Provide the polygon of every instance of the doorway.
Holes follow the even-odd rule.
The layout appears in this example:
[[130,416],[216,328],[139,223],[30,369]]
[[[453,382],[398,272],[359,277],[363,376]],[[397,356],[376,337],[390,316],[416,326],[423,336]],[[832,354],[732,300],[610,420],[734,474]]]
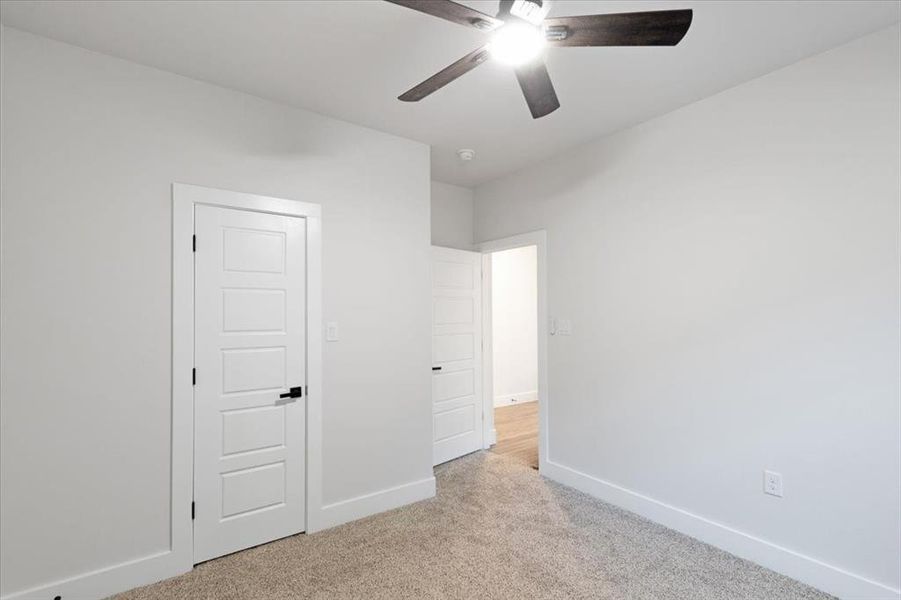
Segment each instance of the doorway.
[[547,442],[548,399],[547,386],[547,346],[548,324],[546,294],[546,232],[539,231],[482,243],[479,247],[482,254],[483,290],[483,379],[485,447],[538,470],[548,461]]
[[496,443],[492,449],[494,453],[506,455],[537,470],[538,463],[538,255],[536,246],[523,246],[491,253],[491,331],[486,333],[491,335],[492,362],[492,403]]
[[196,563],[302,531],[321,529],[321,371],[321,216],[319,205],[182,184],[173,184],[173,342],[172,537],[170,553],[184,571]]
[[537,247],[532,245],[490,253],[492,282],[491,291],[492,320],[490,333],[492,340],[492,403],[494,418],[496,443],[492,451],[512,458],[534,468],[538,469],[538,410],[537,341]]
[[[432,356],[433,464],[437,465],[474,451],[494,447],[498,452],[511,451],[521,460],[542,471],[548,459],[547,425],[550,400],[548,393],[547,362],[548,329],[546,258],[546,232],[538,231],[480,243],[476,252],[432,246]],[[533,331],[534,347],[528,354],[530,381],[519,389],[508,388],[495,394],[492,312],[493,255],[517,248],[526,248],[531,260],[525,271],[530,274],[533,299],[525,303],[523,327]],[[508,406],[495,406],[496,395],[500,404],[509,404],[510,411],[499,410]],[[503,300],[499,300],[498,314],[506,311]],[[509,362],[516,369],[516,358]]]

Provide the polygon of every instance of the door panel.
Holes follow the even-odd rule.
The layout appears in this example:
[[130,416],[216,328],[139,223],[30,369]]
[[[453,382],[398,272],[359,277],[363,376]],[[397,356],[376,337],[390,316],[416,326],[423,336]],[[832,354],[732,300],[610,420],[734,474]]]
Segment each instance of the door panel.
[[435,441],[440,442],[453,438],[468,435],[475,429],[475,421],[474,408],[472,404],[466,404],[466,405],[441,412],[436,413],[434,419],[434,427]]
[[434,317],[434,324],[438,325],[471,323],[474,317],[474,309],[472,299],[468,298],[436,298],[433,303]]
[[285,237],[283,232],[264,231],[257,231],[246,229],[229,227],[223,229],[224,260],[224,271],[275,273],[282,274],[284,270],[285,246]]
[[285,325],[286,301],[285,291],[281,290],[235,289],[224,289],[223,294],[223,331],[227,333],[246,333],[253,332],[276,333],[283,333]]
[[195,208],[196,251],[195,256],[195,484],[194,559],[195,563],[303,531],[305,511],[305,398],[279,398],[290,388],[305,385],[305,219],[200,205]]
[[473,395],[474,391],[474,382],[470,371],[466,370],[452,373],[436,373],[433,377],[433,399],[436,403]]
[[441,363],[465,360],[473,360],[475,353],[474,345],[475,341],[473,333],[465,334],[448,334],[435,336],[433,350],[433,363]]
[[481,254],[445,248],[433,247],[432,271],[433,281],[433,341],[432,345],[433,375],[432,395],[433,401],[433,418],[434,464],[442,463],[482,448],[481,343]]
[[285,437],[285,421],[284,406],[263,406],[246,409],[231,410],[223,413],[223,455],[233,454],[276,447],[284,445]]
[[228,349],[222,351],[223,393],[254,391],[289,387],[286,382],[286,348],[282,347],[268,348]]
[[285,499],[285,464],[282,460],[271,464],[253,467],[222,474],[222,484],[223,518],[232,517],[239,514],[262,510],[275,506],[283,506]]

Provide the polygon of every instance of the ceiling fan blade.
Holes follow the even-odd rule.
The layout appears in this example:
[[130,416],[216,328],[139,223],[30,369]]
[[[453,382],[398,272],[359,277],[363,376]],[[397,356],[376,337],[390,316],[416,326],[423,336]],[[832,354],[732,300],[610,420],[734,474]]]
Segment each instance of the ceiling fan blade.
[[[673,46],[679,43],[689,29],[693,15],[692,9],[592,15],[552,18],[546,19],[544,23],[547,28],[548,45],[555,46]],[[566,36],[561,39],[555,39],[559,36]]]
[[546,67],[542,60],[537,60],[516,69],[516,76],[532,115],[536,119],[544,116],[556,110],[560,105]]
[[407,102],[415,102],[420,100],[434,92],[478,66],[489,58],[487,47],[482,47],[470,53],[401,95],[397,99]]
[[459,24],[473,27],[485,31],[490,31],[502,25],[503,21],[450,0],[385,0],[391,3],[405,7]]

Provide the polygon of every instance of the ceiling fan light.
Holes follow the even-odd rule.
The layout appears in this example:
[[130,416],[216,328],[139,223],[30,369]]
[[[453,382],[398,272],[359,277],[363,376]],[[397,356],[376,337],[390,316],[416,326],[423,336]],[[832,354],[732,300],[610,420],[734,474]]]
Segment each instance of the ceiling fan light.
[[518,66],[526,63],[537,57],[544,48],[546,40],[541,28],[523,23],[510,23],[498,30],[488,47],[492,57],[500,62],[513,66]]

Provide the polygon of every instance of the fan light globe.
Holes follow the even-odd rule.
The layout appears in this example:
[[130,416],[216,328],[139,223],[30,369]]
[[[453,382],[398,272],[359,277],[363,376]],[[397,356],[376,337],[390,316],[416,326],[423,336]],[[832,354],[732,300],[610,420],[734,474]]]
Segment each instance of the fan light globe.
[[524,23],[513,23],[504,26],[496,33],[488,48],[493,58],[507,65],[517,66],[527,63],[539,55],[545,45],[545,38],[540,28]]

